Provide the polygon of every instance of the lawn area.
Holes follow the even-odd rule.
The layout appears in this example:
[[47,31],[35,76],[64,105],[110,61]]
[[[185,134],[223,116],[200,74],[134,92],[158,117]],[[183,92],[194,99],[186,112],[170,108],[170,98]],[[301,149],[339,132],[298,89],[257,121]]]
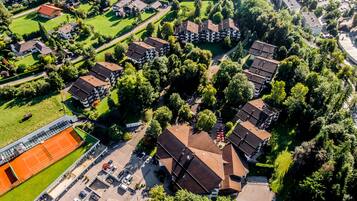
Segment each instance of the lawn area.
[[[109,103],[108,105],[109,96],[106,97],[97,105],[96,110],[98,111],[99,115],[100,115],[104,114],[109,111]],[[113,100],[115,104],[118,104],[119,102],[119,98],[117,92],[118,94],[118,89],[116,89],[112,91],[111,90],[110,95],[111,99]]]
[[[183,14],[187,17],[195,10],[194,1],[182,1],[184,2],[180,2],[180,4],[182,8]],[[214,4],[213,1],[202,1],[202,4],[200,18],[203,19],[207,17],[206,12],[206,10],[209,4],[209,2],[213,2],[211,3]]]
[[38,58],[38,54],[31,54],[26,56],[22,58],[21,58],[17,61],[15,62],[16,66],[18,66],[22,64],[27,65],[25,66],[29,66],[33,65],[39,61]]
[[230,48],[223,47],[225,46],[221,43],[200,43],[202,44],[197,44],[197,48],[198,46],[199,48],[211,51],[211,52],[213,56],[213,57],[219,55],[220,55],[230,50],[228,49]]
[[[108,11],[102,15],[94,16],[96,17],[86,19],[85,22],[86,23],[93,26],[95,31],[103,35],[110,36],[116,36],[121,35],[125,33],[133,28],[132,26],[133,24],[136,20],[136,18],[125,18],[123,19],[116,16],[115,15],[113,11]],[[149,18],[151,16],[155,14],[155,13],[144,12],[143,14],[142,12],[142,19],[145,20]]]
[[82,2],[76,10],[80,10],[86,13],[91,9],[92,5],[91,5],[88,3],[82,4]]
[[[1,133],[0,144],[0,148],[22,137],[39,128],[44,126],[54,120],[64,115],[64,113],[61,102],[61,97],[58,93],[58,95],[53,95],[35,98],[30,101],[25,101],[13,100],[3,103],[0,107],[0,129]],[[28,120],[24,122],[20,123],[20,121],[26,113],[32,113],[33,116]],[[66,108],[66,113],[69,114],[71,113]]]
[[[1,201],[31,201],[33,200],[54,181],[68,168],[90,148],[91,144],[90,142],[85,145],[80,147],[59,161],[52,165],[47,168],[23,183],[7,193],[0,198]],[[82,137],[84,133],[78,133]],[[79,131],[76,128],[77,133]]]
[[67,16],[71,16],[68,14],[63,14],[60,16],[53,19],[48,19],[38,16],[36,12],[34,12],[27,15],[14,19],[13,20],[10,26],[11,31],[18,34],[22,35],[31,33],[39,30],[38,23],[39,22],[43,23],[45,28],[47,29],[47,31],[51,30],[58,26],[62,23],[66,22],[67,18]]

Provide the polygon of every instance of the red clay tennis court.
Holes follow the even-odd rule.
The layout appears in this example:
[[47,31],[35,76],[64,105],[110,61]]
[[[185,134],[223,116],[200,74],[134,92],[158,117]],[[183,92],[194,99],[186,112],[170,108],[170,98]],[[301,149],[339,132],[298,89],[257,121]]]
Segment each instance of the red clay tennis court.
[[23,153],[8,163],[0,166],[0,195],[6,192],[15,186],[23,182],[47,167],[66,156],[80,146],[82,142],[82,140],[73,128],[68,128],[63,131],[57,134],[46,140],[42,143],[37,145],[29,150]]

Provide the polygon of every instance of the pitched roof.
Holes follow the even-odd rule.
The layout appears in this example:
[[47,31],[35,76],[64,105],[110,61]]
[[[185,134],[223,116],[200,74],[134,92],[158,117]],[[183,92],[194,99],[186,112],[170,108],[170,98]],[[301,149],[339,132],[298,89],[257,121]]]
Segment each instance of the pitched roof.
[[251,47],[249,51],[250,54],[257,56],[259,56],[267,58],[273,58],[273,56],[277,47],[273,45],[260,41],[256,40]]
[[192,192],[197,193],[207,193],[218,187],[221,182],[224,178],[224,173],[222,153],[214,143],[206,132],[193,133],[192,129],[187,125],[175,125],[166,129],[158,138],[158,149],[157,156],[161,163],[165,165],[166,169],[174,175],[176,184],[183,188],[188,189]]
[[176,30],[175,32],[177,33],[186,32],[186,31],[198,34],[199,32],[199,25],[195,23],[188,20],[189,21],[186,21],[181,24],[177,27],[176,26]]
[[267,118],[273,114],[278,112],[277,110],[273,108],[268,105],[261,99],[257,99],[250,101],[243,106],[238,112],[236,116],[242,121],[249,121],[256,126],[259,127]]
[[47,4],[43,4],[43,6],[42,4],[38,10],[39,13],[43,15],[49,16],[53,16],[53,14],[57,11],[59,11],[63,10],[59,8],[54,6],[54,5]]
[[153,37],[148,37],[145,41],[145,43],[156,48],[157,50],[167,45],[169,45],[169,42],[159,38]]
[[206,20],[200,24],[199,27],[199,31],[206,31],[219,32],[219,30],[218,25],[214,24],[211,20]]
[[244,73],[247,77],[250,82],[252,82],[255,88],[255,90],[261,91],[259,90],[263,89],[261,88],[264,87],[266,82],[266,78],[257,74],[251,72],[247,70],[244,70]]
[[160,8],[162,5],[160,1],[156,1],[150,5],[151,8],[156,9]]
[[146,52],[147,51],[153,49],[155,49],[156,48],[144,42],[132,42],[129,46],[126,55],[130,58],[134,58],[132,59],[138,60],[145,56]]
[[233,132],[228,138],[236,147],[249,156],[253,155],[257,150],[262,142],[270,138],[271,134],[268,132],[264,130],[259,129],[250,122],[248,120],[237,125]]
[[104,86],[108,85],[107,83],[100,80],[92,75],[85,75],[87,76],[82,76],[75,81],[69,90],[69,93],[77,97],[82,100],[83,100],[89,97],[92,92],[96,87]]
[[131,0],[119,0],[118,2],[113,5],[119,8],[121,8],[125,5],[130,3],[131,2],[133,1]]
[[322,28],[322,25],[317,17],[314,13],[315,12],[302,12],[302,16],[305,21],[305,22],[309,27],[314,28],[312,27]]
[[67,34],[72,32],[77,25],[77,23],[68,23],[64,25],[58,29],[58,32],[63,34]]
[[97,62],[95,66],[93,66],[91,70],[91,74],[98,78],[99,79],[103,81],[104,81],[110,78],[111,74],[120,71],[124,70],[123,69],[122,67],[114,63],[106,62]]
[[279,62],[275,60],[258,56],[256,57],[255,57],[251,66],[249,69],[250,72],[260,75],[264,77],[273,77],[277,70],[279,63]]
[[35,46],[39,51],[41,54],[46,55],[52,53],[52,50],[42,42],[40,41],[38,41],[35,45]]
[[130,8],[134,8],[134,7],[138,9],[138,11],[142,11],[144,9],[149,5],[140,0],[135,0],[126,5],[126,7]]
[[30,50],[34,48],[36,43],[38,42],[35,40],[31,40],[29,41],[24,42],[22,41],[23,42],[18,42],[13,45],[17,52],[25,52]]
[[226,18],[228,19],[224,19],[218,26],[219,26],[219,30],[221,31],[226,29],[230,29],[239,30],[237,26],[235,24],[234,20],[230,18]]

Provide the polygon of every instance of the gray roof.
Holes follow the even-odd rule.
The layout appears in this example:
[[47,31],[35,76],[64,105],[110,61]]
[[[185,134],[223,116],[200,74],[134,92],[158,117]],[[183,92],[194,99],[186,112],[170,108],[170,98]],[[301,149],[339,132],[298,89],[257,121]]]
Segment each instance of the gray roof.
[[322,27],[322,25],[316,16],[313,12],[302,12],[302,15],[305,22],[308,26],[312,28],[313,27],[323,28]]
[[288,9],[288,10],[293,11],[299,11],[301,9],[301,5],[295,0],[283,0],[283,1],[285,5]]

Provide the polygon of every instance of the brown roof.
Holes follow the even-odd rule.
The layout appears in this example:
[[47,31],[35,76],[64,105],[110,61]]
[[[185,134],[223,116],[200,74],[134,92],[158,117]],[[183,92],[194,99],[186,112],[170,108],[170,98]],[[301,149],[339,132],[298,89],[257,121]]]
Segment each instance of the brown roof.
[[148,37],[145,41],[145,43],[156,48],[157,50],[167,45],[169,45],[169,42],[159,38],[153,37]]
[[70,33],[72,32],[77,25],[77,23],[68,23],[64,25],[58,29],[58,32],[61,33],[65,34]]
[[256,90],[260,91],[264,86],[266,82],[266,78],[262,76],[258,75],[247,70],[244,70],[244,73],[247,77],[250,82],[252,82]]
[[257,56],[259,56],[267,58],[273,58],[273,56],[277,47],[273,45],[260,41],[256,40],[251,47],[249,51],[250,54]]
[[16,51],[21,53],[22,52],[28,51],[34,48],[36,43],[39,42],[35,40],[31,40],[29,41],[23,42],[19,42],[15,44],[14,45],[14,46],[16,50]]
[[62,9],[59,8],[54,6],[54,5],[47,4],[43,4],[43,6],[42,4],[38,10],[39,13],[43,15],[49,16],[53,16],[57,11],[61,11]]
[[[232,189],[236,191],[240,192],[242,188],[242,179],[246,177],[249,171],[248,170],[248,165],[245,158],[239,156],[232,145],[233,144],[227,144],[223,149],[223,160],[225,161],[224,165],[225,179],[223,180],[221,189]],[[241,178],[236,178],[236,176],[240,177]]]
[[121,8],[125,5],[128,4],[133,0],[119,0],[118,2],[113,5],[117,7],[119,8]]
[[149,6],[152,8],[157,9],[161,7],[162,5],[160,1],[156,1]]
[[95,66],[93,66],[91,70],[91,74],[93,75],[99,79],[103,81],[104,81],[110,78],[111,74],[114,73],[121,71],[123,71],[123,68],[120,66],[114,63],[106,62],[97,62]]
[[96,87],[104,86],[108,85],[107,83],[102,81],[95,77],[91,75],[85,75],[87,76],[82,76],[75,81],[69,90],[69,93],[77,97],[82,100],[88,98],[92,92]]
[[278,112],[277,110],[273,108],[268,105],[261,99],[256,99],[251,101],[250,101],[243,106],[238,112],[236,116],[236,117],[242,121],[249,121],[258,127],[263,123],[265,122],[268,117]]
[[191,192],[203,194],[211,192],[213,189],[218,188],[221,182],[225,178],[224,173],[222,153],[206,132],[193,133],[191,127],[187,125],[174,125],[165,130],[158,138],[158,149],[157,156],[159,159],[161,164],[165,165],[166,169],[174,176],[174,182],[180,187],[190,190]]
[[153,49],[155,49],[156,48],[144,42],[132,42],[129,46],[128,50],[126,54],[129,58],[134,58],[132,59],[138,60],[145,56],[146,52],[147,51]]
[[138,9],[140,11],[141,11],[147,7],[149,5],[140,0],[135,0],[131,2],[128,7],[134,7]]
[[199,27],[201,29],[198,31],[206,31],[219,32],[219,30],[218,25],[214,24],[211,20],[205,20],[205,21],[201,23]]
[[233,20],[234,19],[228,18],[226,19],[225,19],[217,26],[219,26],[219,30],[221,31],[226,29],[230,29],[239,30],[237,26],[235,24]]
[[255,57],[251,66],[249,69],[250,72],[266,77],[272,78],[275,74],[277,70],[279,63],[278,61],[272,59],[268,59],[263,57],[262,57],[259,56]]
[[262,142],[270,138],[271,134],[268,132],[264,130],[259,129],[250,122],[248,120],[237,125],[233,132],[228,138],[236,147],[249,156],[253,155],[257,150]]
[[187,31],[189,32],[198,34],[199,32],[199,25],[193,22],[189,21],[185,21],[176,28],[176,33],[186,32]]

